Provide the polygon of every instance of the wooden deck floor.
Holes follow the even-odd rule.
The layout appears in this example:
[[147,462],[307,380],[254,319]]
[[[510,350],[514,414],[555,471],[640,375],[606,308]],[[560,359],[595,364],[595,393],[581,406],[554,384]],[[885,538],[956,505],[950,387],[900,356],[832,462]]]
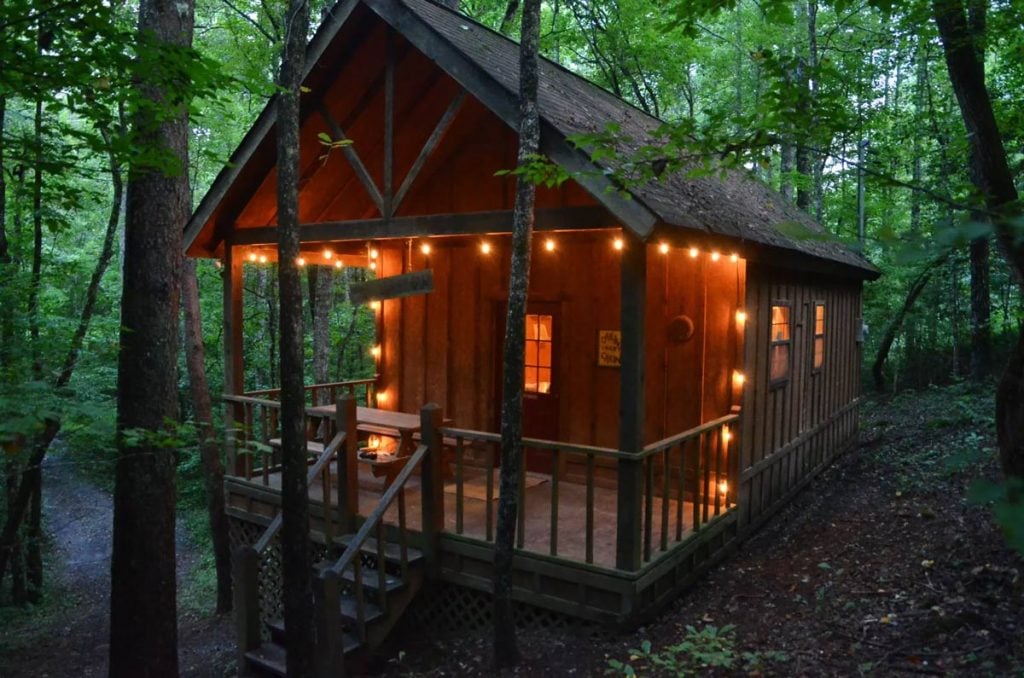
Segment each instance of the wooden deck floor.
[[[523,550],[586,563],[586,485],[561,479],[558,484],[558,514],[555,523],[557,549],[552,553],[552,485],[550,475],[528,473],[525,495],[525,516]],[[444,495],[446,531],[483,541],[493,541],[493,525],[496,520],[498,501],[497,469],[494,480],[494,493],[489,517],[485,491],[485,470],[466,471],[466,487],[464,491],[462,524],[460,531],[456,511],[456,489],[453,481],[448,481]],[[595,486],[593,520],[593,564],[610,568],[615,566],[617,514],[617,495],[615,489]],[[384,478],[374,478],[367,467],[360,465],[359,486],[359,513],[367,516],[377,505],[384,490]],[[406,486],[406,524],[412,529],[419,530],[421,523],[420,479],[414,475]],[[660,551],[663,511],[662,498],[655,496],[652,503],[652,551],[655,556]],[[664,528],[670,549],[679,533],[679,507],[674,499],[667,500],[668,520]],[[692,527],[693,503],[683,502],[681,534],[685,537]],[[324,486],[318,479],[310,487],[310,498],[318,503],[324,500]],[[397,499],[385,515],[385,521],[395,525],[398,521]],[[280,490],[280,475],[274,472],[268,479],[270,487]],[[337,503],[337,488],[332,484],[330,497],[333,505]],[[488,540],[487,522],[489,518],[492,526],[492,538]]]

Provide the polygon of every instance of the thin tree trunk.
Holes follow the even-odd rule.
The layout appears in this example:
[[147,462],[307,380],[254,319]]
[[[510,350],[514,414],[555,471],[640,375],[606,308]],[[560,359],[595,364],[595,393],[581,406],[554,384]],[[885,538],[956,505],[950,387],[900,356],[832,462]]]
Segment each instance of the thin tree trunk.
[[[971,176],[983,196],[993,222],[998,242],[1020,288],[1024,292],[1024,245],[1020,241],[1012,217],[1019,214],[1018,197],[984,77],[984,68],[974,36],[969,28],[962,0],[932,0],[933,12],[943,45],[950,78],[966,128],[971,151]],[[996,426],[1003,472],[1009,476],[1024,476],[1024,337],[1020,337],[999,383],[996,401]]]
[[[188,177],[188,101],[182,102],[176,110],[164,110],[159,118],[142,107],[133,118],[135,142],[161,150],[178,165],[171,169],[131,166],[127,193],[118,385],[118,460],[115,478],[111,581],[110,656],[109,673],[113,677],[173,676],[178,674],[175,557],[175,450],[160,441],[169,422],[177,419],[177,365],[182,227],[191,211]],[[194,0],[141,0],[138,30],[141,42],[189,48],[193,37]],[[142,80],[138,85],[141,95],[157,107],[165,107],[172,94]]]
[[886,386],[884,371],[884,366],[896,337],[899,333],[905,319],[930,280],[935,269],[942,265],[948,258],[948,254],[937,258],[928,263],[912,282],[902,305],[885,329],[872,368],[872,372],[876,389],[880,392],[884,391]]
[[33,378],[39,380],[42,375],[42,370],[39,340],[40,335],[39,316],[39,296],[41,280],[43,229],[42,218],[43,156],[42,121],[43,107],[41,99],[37,99],[35,106],[34,125],[34,166],[32,203],[33,207],[33,252],[28,307]]
[[[11,542],[4,550],[10,563],[11,577],[11,602],[17,606],[24,606],[27,601],[26,583],[23,551],[20,536],[20,529],[12,535]],[[6,467],[6,476],[7,511],[10,515],[16,507],[16,497],[20,472],[19,467],[13,457],[8,460]],[[16,526],[21,525],[19,520]]]
[[186,365],[188,370],[190,387],[198,434],[206,488],[208,517],[213,547],[217,582],[216,609],[217,613],[226,613],[232,609],[232,588],[230,546],[223,488],[225,471],[221,456],[221,450],[213,422],[213,408],[205,368],[205,354],[195,261],[185,257],[182,266],[182,302],[184,312]]
[[[314,267],[319,269],[316,276],[315,295],[316,300],[314,308],[313,325],[313,370],[315,383],[329,383],[330,323],[334,303],[333,286],[334,281],[333,270],[329,267]],[[329,404],[330,396],[327,389],[323,389],[318,395],[318,404]]]
[[[53,384],[54,391],[59,391],[67,386],[72,378],[83,343],[94,313],[101,282],[112,258],[114,241],[120,219],[123,191],[121,169],[112,151],[110,156],[113,193],[110,211],[102,248],[87,289],[85,300],[74,335],[71,340],[62,367]],[[17,492],[10,504],[0,541],[0,582],[6,571],[9,557],[13,557],[19,530],[32,498],[36,481],[30,472],[38,468],[60,428],[60,421],[52,418],[47,421],[43,431],[32,441],[33,452],[23,471],[21,480],[17,487]],[[106,132],[100,131],[109,145],[110,140]]]
[[509,35],[515,23],[515,18],[518,12],[520,0],[509,0],[499,29],[502,34]]
[[987,379],[992,372],[992,343],[991,320],[990,275],[990,250],[988,236],[973,239],[969,245],[970,259],[971,327],[971,379],[978,381]]
[[[526,305],[530,275],[530,262],[536,186],[520,175],[516,182],[507,314],[503,358],[500,493],[496,530],[493,588],[494,594],[494,663],[499,668],[515,665],[521,660],[516,638],[511,594],[515,526],[519,508],[519,477],[523,463],[522,424]],[[536,153],[539,143],[539,116],[537,108],[539,22],[540,0],[524,0],[523,9],[519,72],[519,143],[517,162],[521,167]]]
[[301,677],[311,675],[314,637],[308,489],[306,480],[307,464],[304,411],[302,284],[297,260],[300,250],[298,223],[299,203],[299,137],[300,121],[299,100],[309,19],[309,6],[305,0],[291,0],[286,15],[286,31],[278,84],[277,107],[277,146],[279,266],[282,463],[281,507],[283,519],[280,539],[283,576],[283,596],[288,676]]

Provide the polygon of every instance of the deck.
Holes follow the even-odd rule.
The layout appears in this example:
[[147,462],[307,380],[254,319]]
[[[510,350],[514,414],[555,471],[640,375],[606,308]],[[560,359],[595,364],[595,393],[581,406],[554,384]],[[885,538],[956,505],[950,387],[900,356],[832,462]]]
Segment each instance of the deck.
[[[587,484],[559,479],[556,499],[551,475],[527,472],[525,476],[524,511],[518,546],[522,551],[587,563]],[[485,543],[492,543],[499,496],[498,468],[492,471],[492,500],[487,500],[486,468],[472,468],[464,472],[462,511],[458,511],[458,486],[453,478],[446,482],[444,494],[444,528],[446,533]],[[611,569],[615,568],[617,511],[616,490],[595,485],[592,489],[593,521],[592,555],[589,564]],[[693,531],[693,502],[683,500],[681,509],[677,500],[652,497],[652,512],[654,516],[669,515],[666,529],[673,541],[680,532],[684,537]],[[365,516],[375,508],[385,488],[385,479],[375,477],[368,466],[359,464],[359,514]],[[406,523],[409,529],[419,531],[421,527],[421,481],[416,475],[405,485]],[[272,508],[269,503],[262,507],[255,506],[238,478],[229,493],[229,505],[239,517]],[[281,473],[276,471],[247,483],[275,493],[280,493]],[[325,487],[320,477],[309,486],[311,504],[322,506],[325,500]],[[340,499],[336,481],[331,477],[328,504],[336,507]],[[384,521],[391,525],[398,525],[398,508],[395,502],[385,514]],[[552,545],[552,507],[556,507],[555,538]],[[660,532],[660,521],[653,529]]]

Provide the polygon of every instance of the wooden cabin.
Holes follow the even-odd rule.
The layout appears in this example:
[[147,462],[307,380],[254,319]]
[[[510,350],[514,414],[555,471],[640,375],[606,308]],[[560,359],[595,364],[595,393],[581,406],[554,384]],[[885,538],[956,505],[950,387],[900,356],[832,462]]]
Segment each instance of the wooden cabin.
[[[764,185],[738,173],[694,179],[673,175],[622,193],[592,159],[566,139],[616,123],[631,140],[643,140],[661,123],[556,64],[542,60],[539,98],[542,152],[573,177],[556,188],[539,188],[527,319],[523,499],[518,528],[515,589],[523,620],[572,618],[605,625],[635,624],[648,617],[727,554],[833,458],[857,441],[862,283],[879,272]],[[497,173],[516,166],[517,44],[452,10],[424,0],[340,0],[311,43],[302,102],[300,220],[305,264],[372,267],[380,283],[369,296],[378,324],[377,377],[309,387],[312,540],[323,560],[317,598],[338,641],[319,650],[321,666],[336,666],[344,653],[378,645],[403,613],[424,615],[433,626],[486,620],[497,498],[499,391],[515,179]],[[185,234],[187,255],[223,261],[229,475],[226,492],[237,554],[239,642],[247,666],[273,668],[280,659],[279,564],[275,546],[280,479],[275,457],[278,403],[274,391],[246,392],[243,380],[241,271],[277,258],[274,105],[262,113],[193,215]],[[384,293],[390,281],[420,280],[399,297]],[[794,222],[817,237],[794,238]],[[383,450],[371,459],[364,446]]]

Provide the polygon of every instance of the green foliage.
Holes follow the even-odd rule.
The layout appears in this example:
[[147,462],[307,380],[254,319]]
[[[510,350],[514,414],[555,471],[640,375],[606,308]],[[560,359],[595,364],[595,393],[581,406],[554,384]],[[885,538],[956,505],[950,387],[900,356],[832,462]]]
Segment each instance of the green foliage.
[[989,504],[1008,544],[1024,556],[1024,478],[1012,477],[1000,483],[977,479],[972,485],[968,497],[973,504]]
[[638,649],[630,649],[628,662],[609,658],[606,673],[628,676],[650,675],[679,676],[694,675],[716,669],[741,669],[748,673],[761,671],[768,665],[787,661],[788,657],[784,653],[772,651],[760,652],[742,652],[736,649],[735,628],[732,624],[721,627],[705,626],[699,629],[689,625],[685,627],[685,634],[681,642],[656,651],[650,641],[645,640]]

